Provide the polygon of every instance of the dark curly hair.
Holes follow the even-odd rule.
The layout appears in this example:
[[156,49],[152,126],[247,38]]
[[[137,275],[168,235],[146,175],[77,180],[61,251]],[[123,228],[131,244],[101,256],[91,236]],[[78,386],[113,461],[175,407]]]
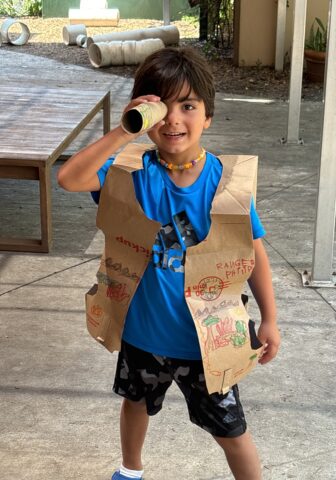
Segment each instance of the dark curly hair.
[[215,89],[213,76],[204,57],[194,49],[190,48],[179,48],[167,47],[150,54],[139,67],[136,72],[131,98],[133,99],[143,95],[147,95],[151,94],[159,96],[163,100],[177,96],[185,84],[189,85],[190,91],[193,90],[197,96],[204,101],[206,116],[211,118],[214,114],[214,107]]

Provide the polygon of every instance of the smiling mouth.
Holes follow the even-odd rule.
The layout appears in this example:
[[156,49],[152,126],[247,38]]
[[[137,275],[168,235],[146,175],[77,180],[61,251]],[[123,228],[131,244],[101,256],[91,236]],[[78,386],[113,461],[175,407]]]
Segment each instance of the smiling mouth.
[[177,138],[181,137],[185,135],[185,133],[180,133],[174,132],[176,133],[164,133],[163,135],[169,138]]

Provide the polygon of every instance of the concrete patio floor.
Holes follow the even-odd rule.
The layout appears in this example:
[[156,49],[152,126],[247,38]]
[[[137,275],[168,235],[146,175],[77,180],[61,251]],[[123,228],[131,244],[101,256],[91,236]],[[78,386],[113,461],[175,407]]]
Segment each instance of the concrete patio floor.
[[[103,241],[95,226],[96,208],[88,193],[66,193],[56,185],[56,175],[60,161],[53,168],[53,218],[54,244],[50,254],[0,253],[0,464],[1,480],[68,480],[73,479],[108,480],[113,470],[120,465],[119,426],[120,399],[111,393],[116,358],[91,339],[85,327],[84,294],[94,283]],[[230,99],[223,91],[217,94],[215,119],[204,137],[203,147],[216,153],[259,155],[259,174],[257,208],[268,233],[265,242],[272,266],[283,345],[276,360],[265,366],[259,366],[240,386],[242,402],[263,463],[263,479],[268,480],[336,480],[335,401],[336,289],[303,289],[300,272],[311,267],[320,142],[321,103],[303,103],[301,132],[305,145],[282,145],[278,140],[285,135],[288,106],[285,102],[258,103],[237,97]],[[152,419],[144,451],[145,480],[220,480],[232,478],[221,451],[209,435],[189,422],[184,400],[176,387],[172,387],[167,396],[163,411]],[[117,123],[132,86],[131,80],[91,69],[60,64],[51,60],[1,50],[0,82],[66,84],[75,88],[93,88],[96,83],[110,88],[112,97],[112,126]],[[0,230],[13,235],[23,231],[34,236],[38,227],[38,190],[32,181],[0,180]],[[71,148],[72,152],[92,141],[102,129],[100,119],[87,128]],[[256,307],[252,303],[252,315],[258,320]]]

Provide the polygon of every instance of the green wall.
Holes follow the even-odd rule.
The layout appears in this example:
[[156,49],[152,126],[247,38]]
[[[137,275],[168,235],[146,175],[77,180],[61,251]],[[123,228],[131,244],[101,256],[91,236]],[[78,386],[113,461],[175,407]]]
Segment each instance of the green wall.
[[[131,18],[158,19],[162,19],[163,15],[162,0],[108,0],[108,4],[109,8],[118,8],[120,12],[120,17],[124,19]],[[68,17],[68,8],[79,8],[80,0],[43,0],[43,17]],[[189,5],[188,0],[171,0],[170,6],[171,16],[171,20],[178,20],[184,15],[191,12]]]

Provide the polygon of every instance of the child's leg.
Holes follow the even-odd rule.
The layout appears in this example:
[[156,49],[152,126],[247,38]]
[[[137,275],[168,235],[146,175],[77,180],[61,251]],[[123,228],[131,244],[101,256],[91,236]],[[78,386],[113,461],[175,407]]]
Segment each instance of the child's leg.
[[[123,457],[122,466],[126,469],[139,472],[144,469],[142,467],[141,454],[149,421],[149,416],[154,415],[161,410],[165,394],[172,382],[171,375],[165,366],[162,358],[141,350],[123,341],[118,358],[114,384],[113,388],[114,392],[124,397],[121,409],[120,422],[120,431],[122,454]],[[122,478],[128,477],[126,474],[131,472],[124,472]],[[114,478],[121,478],[117,476]],[[129,476],[133,478],[131,474]]]
[[261,469],[257,451],[250,435],[246,430],[246,423],[237,385],[233,386],[226,394],[213,393],[209,395],[206,385],[202,361],[189,361],[177,360],[172,362],[174,380],[183,393],[187,402],[190,417],[191,421],[212,435],[224,451],[229,465],[236,480],[261,480]]
[[214,437],[218,444],[223,448],[230,468],[236,480],[261,480],[261,469],[260,462],[256,447],[249,432],[245,432],[245,433],[237,437],[232,438]]
[[120,424],[121,449],[122,447],[123,466],[132,470],[142,470],[141,454],[149,422],[149,417],[147,413],[145,402],[135,402],[124,398],[121,409]]

